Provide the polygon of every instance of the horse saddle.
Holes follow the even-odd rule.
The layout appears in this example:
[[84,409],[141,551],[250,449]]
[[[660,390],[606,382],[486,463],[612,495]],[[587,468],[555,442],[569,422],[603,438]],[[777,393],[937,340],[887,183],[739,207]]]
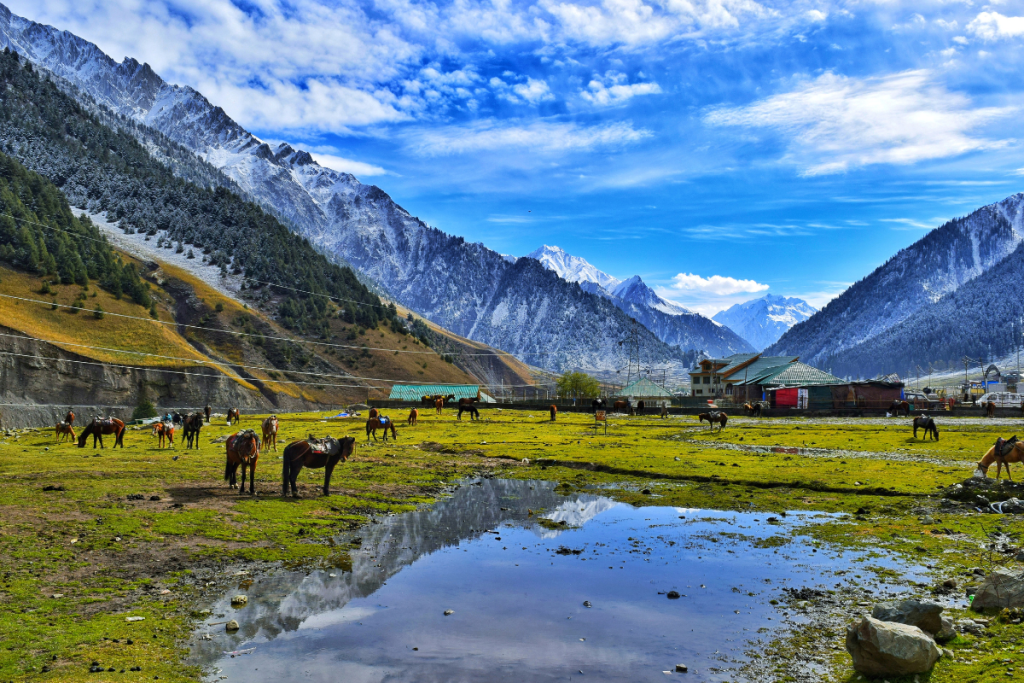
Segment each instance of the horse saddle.
[[1009,455],[1013,450],[1017,441],[1019,441],[1015,435],[1006,441],[1001,437],[997,439],[994,452],[997,457],[1002,459]]
[[382,416],[378,416],[379,423],[383,426],[387,426],[390,422],[390,418],[380,415]]
[[98,426],[103,427],[112,427],[113,423],[112,419],[108,417],[103,419],[95,418],[94,421]]
[[337,440],[331,437],[326,437],[323,439],[315,439],[311,437],[306,441],[310,446],[312,451],[317,454],[328,454],[336,448]]

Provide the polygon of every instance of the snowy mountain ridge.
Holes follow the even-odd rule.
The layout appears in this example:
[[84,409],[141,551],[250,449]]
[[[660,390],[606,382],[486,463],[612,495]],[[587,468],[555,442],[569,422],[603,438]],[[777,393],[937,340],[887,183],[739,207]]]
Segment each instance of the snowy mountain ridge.
[[752,345],[756,350],[761,350],[771,345],[794,325],[807,319],[817,310],[804,300],[768,294],[763,297],[738,304],[716,314],[712,319],[727,326]]
[[592,282],[609,291],[620,284],[619,280],[599,270],[583,258],[571,255],[559,247],[544,245],[526,256],[537,260],[550,270],[555,272],[566,281],[579,283],[586,282]]

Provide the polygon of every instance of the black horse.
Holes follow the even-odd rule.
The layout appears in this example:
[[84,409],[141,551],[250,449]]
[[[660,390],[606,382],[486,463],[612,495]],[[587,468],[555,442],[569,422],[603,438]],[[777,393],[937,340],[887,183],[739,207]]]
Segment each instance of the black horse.
[[933,437],[937,442],[939,439],[939,432],[936,424],[933,418],[926,416],[915,417],[913,424],[914,437],[916,438],[918,429],[920,428],[924,430],[923,438]]
[[462,412],[468,412],[471,420],[479,420],[479,411],[476,407],[471,404],[467,405],[459,405],[457,420],[461,420]]
[[338,439],[329,438],[321,440],[314,440],[311,435],[309,440],[291,442],[283,451],[283,476],[282,495],[287,497],[289,484],[293,497],[298,497],[296,478],[303,467],[314,468],[325,468],[323,495],[329,497],[329,488],[332,471],[339,462],[344,462],[353,455],[355,448],[355,437],[345,437]]
[[606,399],[602,398],[595,398],[592,402],[592,409],[595,413],[598,411],[603,411],[607,409],[607,403]]
[[199,448],[199,439],[200,431],[204,423],[204,414],[201,412],[194,412],[183,419],[183,434],[186,441],[186,448]]

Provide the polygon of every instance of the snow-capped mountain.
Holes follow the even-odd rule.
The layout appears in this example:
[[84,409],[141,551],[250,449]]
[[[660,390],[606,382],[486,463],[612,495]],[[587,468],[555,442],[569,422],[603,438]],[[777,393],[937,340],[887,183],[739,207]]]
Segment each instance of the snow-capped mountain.
[[735,305],[714,315],[712,319],[727,326],[752,345],[755,349],[762,350],[774,343],[792,326],[807,319],[818,310],[801,299],[770,295]]
[[980,208],[967,216],[949,221],[898,253],[805,321],[794,326],[764,352],[771,355],[799,355],[804,362],[815,364],[873,338],[909,318],[923,307],[955,292],[964,284],[985,273],[1013,252],[1024,239],[1024,194],[1018,193],[996,203]]
[[[402,304],[458,334],[513,353],[529,363],[549,369],[576,368],[611,371],[622,365],[618,343],[633,327],[629,318],[604,297],[594,296],[561,279],[531,259],[508,260],[499,253],[428,226],[399,206],[379,187],[361,184],[353,175],[322,167],[306,152],[282,143],[272,147],[251,134],[193,88],[167,84],[148,66],[128,57],[118,64],[95,45],[75,35],[16,16],[0,4],[0,46],[10,48],[71,85],[75,96],[158,131],[222,171],[244,194],[273,212],[324,252],[356,268],[383,285]],[[645,353],[652,364],[680,364],[683,354],[643,329]]]
[[619,284],[619,280],[599,270],[583,258],[571,255],[557,246],[544,245],[526,256],[538,260],[546,267],[556,273],[566,281],[579,283],[588,282],[594,283],[603,289],[609,291]]
[[526,258],[534,259],[566,281],[575,282],[586,292],[604,297],[629,316],[639,322],[665,343],[679,346],[683,349],[699,349],[718,356],[750,351],[752,347],[730,329],[659,296],[637,276],[621,281],[599,270],[583,258],[571,255],[560,248],[545,245],[530,254]]

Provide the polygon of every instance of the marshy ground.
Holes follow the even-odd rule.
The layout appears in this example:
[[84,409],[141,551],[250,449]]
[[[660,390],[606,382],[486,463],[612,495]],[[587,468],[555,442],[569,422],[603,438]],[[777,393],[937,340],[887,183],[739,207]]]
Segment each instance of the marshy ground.
[[[199,450],[158,449],[148,429],[128,431],[124,450],[55,443],[52,430],[21,431],[0,437],[0,680],[196,680],[202,671],[188,663],[187,644],[205,602],[270,567],[345,572],[354,548],[340,539],[372,517],[410,511],[447,495],[460,480],[478,475],[553,481],[564,495],[596,490],[624,503],[774,514],[797,510],[843,513],[830,522],[786,526],[777,543],[796,537],[822,548],[860,549],[891,561],[869,565],[830,592],[804,600],[780,594],[778,609],[793,614],[737,676],[749,680],[856,680],[843,646],[844,626],[879,598],[873,582],[882,579],[913,594],[930,596],[946,580],[955,579],[958,587],[942,597],[962,613],[964,588],[979,580],[973,571],[1011,565],[1023,528],[1018,516],[980,513],[971,504],[942,505],[943,489],[972,475],[973,464],[998,436],[1011,436],[1021,421],[939,417],[941,441],[914,440],[909,419],[733,419],[722,433],[698,426],[694,417],[611,417],[607,435],[594,431],[592,415],[561,413],[553,424],[545,412],[484,409],[480,422],[456,421],[452,410],[439,417],[423,410],[418,427],[404,427],[405,412],[389,411],[399,423],[398,443],[366,445],[362,420],[325,422],[320,414],[282,415],[278,452],[263,452],[257,470],[257,496],[239,495],[223,483],[224,445],[211,442],[236,430],[219,418],[203,429]],[[983,636],[963,635],[946,645],[956,657],[942,657],[928,681],[1003,681],[1024,663],[1020,639],[1024,627],[995,618]],[[329,499],[318,495],[323,471],[302,471],[299,500],[280,498],[280,453],[286,443],[309,434],[358,437],[355,457],[335,470]],[[905,576],[890,568],[894,557],[908,568]],[[244,416],[242,427],[259,428],[256,417]]]

